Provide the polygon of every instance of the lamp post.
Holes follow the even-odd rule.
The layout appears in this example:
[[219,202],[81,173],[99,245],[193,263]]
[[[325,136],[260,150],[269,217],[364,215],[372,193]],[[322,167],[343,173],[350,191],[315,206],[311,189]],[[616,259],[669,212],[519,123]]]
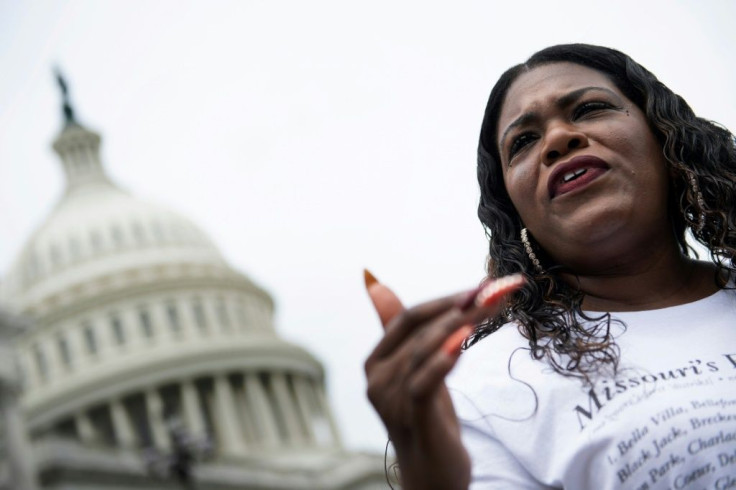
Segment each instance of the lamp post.
[[144,449],[143,458],[149,473],[158,478],[174,480],[183,490],[198,490],[193,474],[193,468],[196,463],[210,455],[212,448],[210,437],[206,436],[197,438],[192,436],[185,427],[178,416],[166,417],[166,423],[171,443],[171,451],[166,453],[154,447],[148,447]]

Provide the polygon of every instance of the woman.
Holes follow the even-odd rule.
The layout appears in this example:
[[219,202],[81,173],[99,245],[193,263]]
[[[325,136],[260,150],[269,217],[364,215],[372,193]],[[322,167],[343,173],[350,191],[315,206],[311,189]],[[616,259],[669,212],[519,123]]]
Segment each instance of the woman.
[[[482,194],[478,212],[489,238],[488,285],[480,301],[469,301],[478,291],[442,298],[406,310],[390,290],[367,276],[368,291],[387,332],[366,362],[369,397],[385,424],[395,448],[404,489],[508,488],[614,489],[736,488],[736,293],[733,289],[736,251],[736,150],[731,132],[695,116],[684,100],[672,92],[644,68],[617,50],[587,45],[566,45],[547,48],[504,73],[491,92],[481,130],[477,171]],[[714,254],[711,262],[694,260],[684,238],[687,229]],[[525,280],[507,279],[504,289],[488,293],[497,280],[519,272]],[[460,355],[460,342],[469,333],[468,348]]]

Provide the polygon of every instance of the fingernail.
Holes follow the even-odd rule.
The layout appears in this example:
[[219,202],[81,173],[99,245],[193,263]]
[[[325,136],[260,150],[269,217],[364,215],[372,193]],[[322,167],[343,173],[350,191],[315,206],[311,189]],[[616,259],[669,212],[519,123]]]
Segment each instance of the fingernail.
[[460,353],[463,343],[474,330],[472,326],[468,325],[464,325],[450,335],[443,343],[441,349],[449,356],[455,356]]
[[482,284],[477,287],[467,292],[466,295],[461,298],[457,301],[455,306],[462,311],[464,311],[468,309],[475,304],[476,297],[485,286],[485,284]]
[[525,283],[525,280],[522,274],[517,273],[497,279],[487,284],[477,295],[475,299],[475,305],[478,307],[489,307],[505,295],[517,289]]
[[365,285],[366,289],[370,288],[373,285],[378,283],[378,281],[375,277],[368,269],[364,269],[364,277]]

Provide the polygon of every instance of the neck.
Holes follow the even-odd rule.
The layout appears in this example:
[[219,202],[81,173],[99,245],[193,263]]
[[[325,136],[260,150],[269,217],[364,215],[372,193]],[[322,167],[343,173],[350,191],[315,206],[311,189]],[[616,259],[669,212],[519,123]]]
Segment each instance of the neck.
[[712,263],[695,261],[683,255],[676,245],[668,250],[612,267],[608,269],[585,274],[567,274],[562,277],[569,283],[580,288],[585,293],[582,308],[589,311],[637,311],[664,308],[696,301],[716,292],[718,288],[715,281],[715,269]]

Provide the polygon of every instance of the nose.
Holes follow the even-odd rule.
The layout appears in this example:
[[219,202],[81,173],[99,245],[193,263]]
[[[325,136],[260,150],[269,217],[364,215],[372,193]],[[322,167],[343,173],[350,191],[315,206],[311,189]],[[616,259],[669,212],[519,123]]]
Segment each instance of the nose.
[[572,150],[584,147],[588,145],[588,140],[586,135],[570,124],[562,123],[558,123],[548,127],[545,137],[542,155],[542,160],[545,165],[552,165],[562,157],[566,155]]

